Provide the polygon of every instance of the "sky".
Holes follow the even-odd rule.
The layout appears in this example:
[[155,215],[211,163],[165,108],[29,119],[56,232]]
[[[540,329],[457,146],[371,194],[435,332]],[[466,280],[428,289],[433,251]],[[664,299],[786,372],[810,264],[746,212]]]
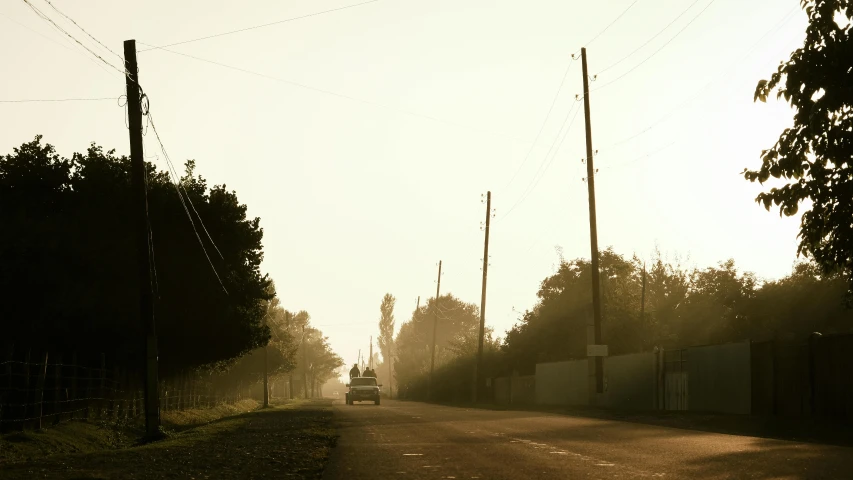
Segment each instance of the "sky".
[[[586,172],[581,60],[571,56],[587,47],[594,160],[599,248],[648,259],[656,247],[701,269],[732,257],[740,268],[770,280],[788,274],[795,260],[799,217],[781,218],[753,202],[762,187],[744,180],[741,171],[761,165],[759,156],[792,121],[792,111],[783,101],[753,102],[754,87],[803,42],[807,21],[796,0],[612,0],[596,2],[479,0],[168,1],[52,0],[52,4],[86,31],[81,31],[43,0],[19,0],[0,3],[0,65],[0,155],[40,134],[67,158],[94,143],[129,154],[125,114],[117,99],[124,93],[124,78],[34,13],[27,1],[109,62],[120,66],[124,40],[137,40],[140,79],[165,148],[175,164],[195,158],[200,175],[235,191],[264,229],[264,271],[273,278],[284,307],[307,312],[349,366],[378,334],[379,307],[384,293],[395,295],[397,325],[409,319],[418,302],[435,295],[438,261],[442,261],[441,291],[479,305],[482,283],[484,193],[492,192],[486,323],[501,337],[535,303],[540,282],[556,270],[559,248],[566,259],[591,256]],[[146,157],[165,170],[164,157],[152,135],[145,136]],[[12,102],[8,100],[106,98],[102,101]],[[280,23],[226,35],[217,35],[273,22]]]

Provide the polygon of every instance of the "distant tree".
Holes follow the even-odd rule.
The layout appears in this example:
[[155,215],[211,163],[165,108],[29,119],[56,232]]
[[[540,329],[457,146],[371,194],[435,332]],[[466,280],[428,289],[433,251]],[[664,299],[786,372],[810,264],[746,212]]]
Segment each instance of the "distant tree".
[[762,165],[758,170],[744,170],[746,180],[763,183],[771,177],[785,180],[784,185],[760,194],[756,199],[769,211],[774,204],[779,207],[780,215],[796,215],[801,203],[809,199],[812,207],[803,213],[799,235],[800,241],[798,253],[811,255],[826,274],[840,268],[848,278],[848,293],[853,294],[853,213],[853,79],[851,65],[853,9],[848,0],[800,0],[809,20],[804,45],[792,53],[787,62],[783,62],[768,80],[760,80],[755,91],[755,99],[764,102],[774,90],[796,110],[793,127],[785,129],[772,147],[762,152]]
[[379,333],[378,342],[379,348],[383,358],[383,362],[387,365],[389,377],[388,387],[390,392],[391,386],[390,380],[392,376],[391,369],[393,364],[392,359],[393,339],[395,326],[394,309],[396,300],[394,296],[387,292],[382,300],[380,307]]

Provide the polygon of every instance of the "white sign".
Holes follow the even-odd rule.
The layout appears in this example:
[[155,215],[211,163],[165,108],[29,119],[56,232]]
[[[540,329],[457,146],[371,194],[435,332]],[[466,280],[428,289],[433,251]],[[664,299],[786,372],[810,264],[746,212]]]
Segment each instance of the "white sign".
[[608,357],[608,345],[587,345],[587,357]]

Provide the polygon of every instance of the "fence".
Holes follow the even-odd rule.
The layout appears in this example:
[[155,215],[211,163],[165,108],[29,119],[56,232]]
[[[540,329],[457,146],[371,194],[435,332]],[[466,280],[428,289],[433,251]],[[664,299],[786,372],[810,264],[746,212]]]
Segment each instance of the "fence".
[[501,377],[493,379],[493,385],[494,399],[497,404],[531,405],[535,403],[535,390],[536,378],[534,375],[524,376],[515,375],[510,377]]
[[[116,363],[108,364],[106,355],[85,356],[43,353],[34,356],[30,350],[16,358],[10,348],[0,362],[0,431],[35,429],[69,420],[81,419],[121,423],[141,422],[144,407],[141,379],[122,368]],[[211,383],[196,375],[184,375],[160,382],[160,412],[213,406],[224,403],[233,403],[247,396],[247,389],[226,394],[213,388]]]
[[[536,404],[582,406],[593,404],[624,409],[666,410],[788,416],[814,416],[853,421],[853,335],[812,336],[808,342],[742,342],[609,357],[604,358],[604,393],[589,396],[590,379],[587,359],[537,364],[532,388]],[[496,387],[508,388],[510,377],[494,379]],[[496,396],[496,402],[512,402],[508,393]]]

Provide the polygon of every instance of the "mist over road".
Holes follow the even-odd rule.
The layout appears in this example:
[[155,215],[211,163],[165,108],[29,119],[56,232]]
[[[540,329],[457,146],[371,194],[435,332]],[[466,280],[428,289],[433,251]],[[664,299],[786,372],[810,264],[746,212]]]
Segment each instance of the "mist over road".
[[334,407],[334,418],[340,437],[323,476],[326,480],[394,478],[436,479],[582,479],[645,478],[711,479],[834,479],[849,478],[853,469],[853,448],[703,432],[633,423],[532,412],[478,410],[383,399],[381,406],[366,403],[349,406],[337,401]]

